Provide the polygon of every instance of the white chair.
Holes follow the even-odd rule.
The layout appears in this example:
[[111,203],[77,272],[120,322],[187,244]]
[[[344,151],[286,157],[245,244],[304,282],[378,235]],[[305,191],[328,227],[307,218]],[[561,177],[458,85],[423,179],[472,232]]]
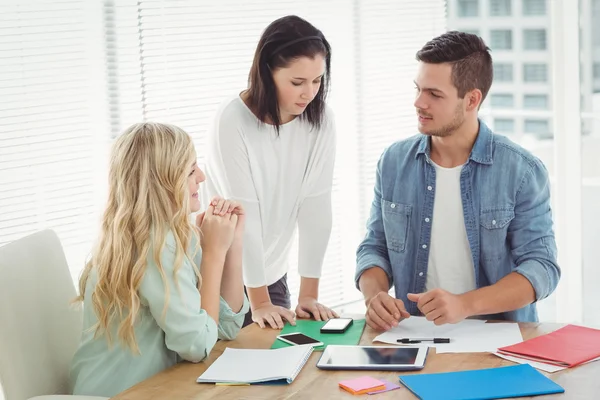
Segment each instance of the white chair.
[[46,230],[23,238],[0,248],[0,385],[7,400],[25,400],[33,397],[37,400],[97,400],[106,398],[83,396],[70,396],[68,383],[70,363],[80,341],[82,325],[82,315],[81,308],[72,306],[71,301],[76,295],[71,275],[59,239],[53,231]]

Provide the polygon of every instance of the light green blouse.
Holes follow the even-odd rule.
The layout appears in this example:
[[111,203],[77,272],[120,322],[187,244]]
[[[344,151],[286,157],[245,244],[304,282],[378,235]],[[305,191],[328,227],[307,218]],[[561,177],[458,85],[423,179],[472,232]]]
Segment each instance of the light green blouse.
[[[238,313],[233,312],[227,303],[221,297],[218,326],[200,306],[200,294],[197,288],[198,280],[189,259],[185,259],[177,274],[177,287],[173,278],[173,267],[175,256],[174,236],[169,232],[161,257],[169,289],[169,298],[164,320],[165,293],[164,284],[155,262],[149,257],[146,271],[139,290],[141,305],[135,330],[135,336],[141,354],[136,355],[117,341],[117,330],[116,325],[112,327],[113,344],[110,348],[104,335],[96,339],[90,328],[96,324],[97,318],[93,308],[91,298],[97,279],[92,273],[86,287],[84,302],[82,342],[74,357],[71,370],[71,380],[74,394],[111,397],[171,366],[182,360],[198,362],[206,358],[218,339],[232,340],[237,336],[249,307],[248,299],[244,296],[243,306]],[[199,267],[201,255],[199,250],[196,260]]]

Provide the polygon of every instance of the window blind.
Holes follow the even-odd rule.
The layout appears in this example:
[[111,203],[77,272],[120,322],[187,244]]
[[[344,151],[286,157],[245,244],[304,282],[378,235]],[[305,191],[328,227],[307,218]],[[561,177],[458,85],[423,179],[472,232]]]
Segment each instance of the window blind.
[[0,245],[45,228],[52,228],[58,233],[73,271],[81,269],[93,235],[97,193],[94,180],[97,171],[96,156],[99,142],[94,127],[95,118],[94,77],[90,63],[93,59],[90,30],[89,10],[84,0],[38,1],[27,2],[3,1],[0,5],[0,183]]
[[[364,1],[347,2],[342,0],[297,2],[291,1],[270,2],[263,0],[245,2],[229,1],[214,4],[185,1],[142,0],[137,3],[144,118],[174,123],[185,129],[194,137],[200,162],[203,162],[207,128],[219,103],[225,98],[234,96],[246,87],[247,75],[260,34],[269,23],[283,15],[296,14],[306,19],[322,30],[331,43],[333,51],[332,71],[333,81],[330,104],[338,118],[338,153],[333,191],[334,225],[325,260],[320,290],[321,301],[331,305],[340,304],[360,295],[353,287],[354,261],[353,253],[364,230],[365,210],[370,203],[376,161],[384,147],[393,141],[416,132],[412,100],[412,81],[416,64],[413,54],[428,40],[445,30],[445,1],[424,2]],[[297,296],[300,281],[297,272],[297,242],[292,249],[291,269],[288,277],[293,299]],[[361,196],[360,213],[341,207],[349,196]],[[341,154],[349,148],[357,149],[354,158]],[[356,221],[349,232],[345,227],[348,219]],[[336,92],[349,94],[348,98],[336,96]],[[344,70],[354,64],[353,74]],[[352,107],[357,111],[354,115],[347,113]]]
[[[340,0],[300,2],[256,0],[245,2],[229,0],[215,3],[180,0],[102,0],[96,10],[103,29],[91,35],[88,3],[82,0],[52,2],[39,0],[23,5],[15,1],[1,6],[0,57],[7,62],[0,63],[0,172],[3,184],[0,190],[0,245],[47,226],[57,229],[66,249],[90,250],[97,228],[94,211],[106,195],[100,176],[106,173],[107,154],[98,151],[98,144],[105,145],[131,123],[148,120],[177,124],[194,137],[200,164],[203,160],[207,130],[219,102],[246,88],[247,75],[260,34],[269,23],[283,15],[294,14],[304,17],[323,31],[333,47],[333,83],[329,103],[337,117],[338,145],[333,192],[333,228],[321,280],[321,301],[333,306],[361,297],[353,285],[354,251],[363,234],[374,182],[375,165],[383,149],[392,142],[416,133],[413,103],[414,53],[428,40],[445,30],[445,2]],[[293,298],[298,294],[297,259],[292,257],[289,283]],[[90,128],[101,119],[107,129]],[[78,275],[83,265],[82,261],[72,265]]]

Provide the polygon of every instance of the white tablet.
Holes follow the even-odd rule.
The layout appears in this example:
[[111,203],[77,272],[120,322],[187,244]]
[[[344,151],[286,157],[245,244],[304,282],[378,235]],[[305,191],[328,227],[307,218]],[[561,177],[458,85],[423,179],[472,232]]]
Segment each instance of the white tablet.
[[329,345],[325,349],[316,366],[321,369],[338,370],[383,370],[402,371],[419,370],[424,368],[426,358],[428,351],[428,347],[424,346],[419,347],[397,346],[353,346]]

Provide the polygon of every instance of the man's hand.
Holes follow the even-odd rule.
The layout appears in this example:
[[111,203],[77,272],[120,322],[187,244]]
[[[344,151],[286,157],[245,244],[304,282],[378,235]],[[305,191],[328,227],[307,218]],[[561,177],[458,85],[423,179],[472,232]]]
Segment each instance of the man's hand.
[[409,293],[407,298],[411,301],[416,302],[419,310],[423,313],[427,320],[432,321],[437,325],[449,324],[457,323],[470,316],[467,305],[462,296],[453,294],[439,288],[423,293],[417,294]]
[[367,301],[368,308],[366,314],[366,323],[374,329],[381,331],[384,330],[386,331],[398,325],[399,322],[403,319],[409,318],[411,316],[406,310],[403,301],[392,297],[386,292],[382,291]]

